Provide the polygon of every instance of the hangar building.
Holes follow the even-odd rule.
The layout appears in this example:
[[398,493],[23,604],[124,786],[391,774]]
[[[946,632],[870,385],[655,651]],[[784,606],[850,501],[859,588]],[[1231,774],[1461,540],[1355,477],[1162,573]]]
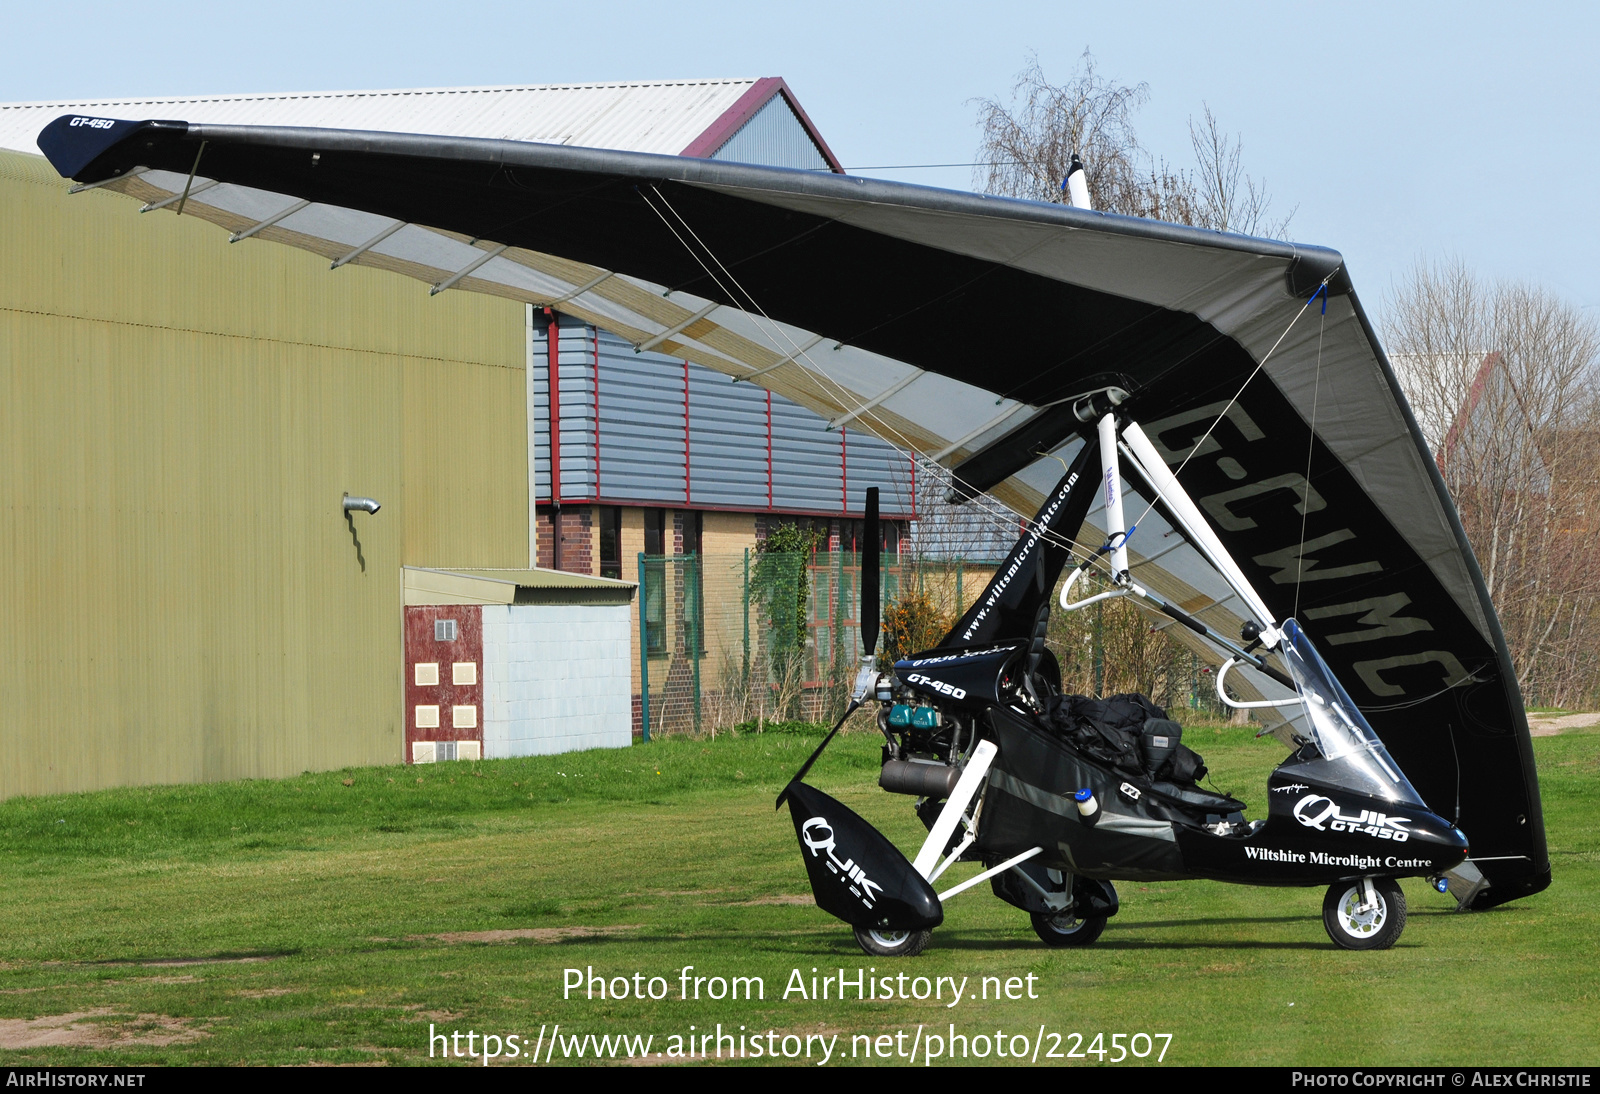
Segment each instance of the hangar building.
[[[915,511],[915,468],[890,445],[676,356],[676,343],[529,304],[488,274],[519,260],[418,225],[378,224],[330,254],[318,209],[251,208],[252,196],[194,175],[181,197],[152,177],[75,195],[36,152],[36,133],[62,113],[378,129],[548,141],[835,171],[841,168],[781,79],[0,104],[0,410],[6,491],[0,510],[0,598],[8,608],[0,666],[6,757],[0,764],[0,797],[124,785],[276,776],[341,766],[518,754],[628,742],[641,619],[624,558],[752,544],[775,516],[811,518],[845,546],[867,482],[883,485],[897,540]],[[346,509],[347,497],[376,499],[377,513]]]

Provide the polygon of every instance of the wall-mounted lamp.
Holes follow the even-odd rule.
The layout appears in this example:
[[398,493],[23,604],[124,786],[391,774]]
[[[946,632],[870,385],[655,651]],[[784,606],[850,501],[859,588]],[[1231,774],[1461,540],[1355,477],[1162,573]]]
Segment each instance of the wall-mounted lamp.
[[348,513],[358,511],[374,514],[378,512],[381,506],[379,502],[372,498],[345,494],[343,498],[342,509]]

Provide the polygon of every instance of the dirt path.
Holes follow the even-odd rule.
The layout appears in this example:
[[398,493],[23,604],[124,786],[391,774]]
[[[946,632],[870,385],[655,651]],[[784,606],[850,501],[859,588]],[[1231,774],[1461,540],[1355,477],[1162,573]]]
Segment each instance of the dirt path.
[[206,1030],[192,1027],[193,1019],[154,1014],[118,1015],[106,1008],[31,1019],[0,1019],[0,1049],[18,1049],[66,1046],[99,1048],[132,1045],[151,1045],[160,1046],[191,1042],[209,1035]]
[[1528,715],[1531,736],[1538,737],[1558,735],[1565,730],[1600,725],[1600,713],[1577,713],[1562,715]]

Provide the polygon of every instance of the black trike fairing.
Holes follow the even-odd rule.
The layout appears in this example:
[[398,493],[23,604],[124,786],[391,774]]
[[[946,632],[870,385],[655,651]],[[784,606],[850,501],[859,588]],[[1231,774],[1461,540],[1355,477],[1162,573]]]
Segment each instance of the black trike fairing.
[[816,902],[823,910],[854,926],[898,930],[920,930],[938,926],[944,918],[938,895],[887,838],[849,808],[818,789],[795,780],[787,787],[787,800]]
[[[1466,837],[1446,821],[1421,807],[1384,801],[1317,778],[1319,767],[1336,767],[1315,757],[1291,757],[1270,779],[1268,818],[1253,826],[1243,824],[1244,803],[1217,793],[1128,775],[1088,759],[1042,725],[1002,707],[986,712],[985,732],[1001,749],[990,771],[977,849],[987,861],[999,861],[1038,845],[1044,849],[1036,864],[1089,878],[1143,880],[1203,877],[1254,884],[1312,885],[1365,876],[1436,876],[1458,865],[1467,855]],[[1089,788],[1099,808],[1091,823],[1080,814],[1073,792]]]
[[[1167,803],[1157,803],[1153,795],[1133,786],[1131,781],[1088,761],[1066,743],[1017,713],[998,707],[985,712],[985,733],[1000,749],[989,775],[977,847],[986,858],[1004,859],[1037,846],[1044,848],[1039,864],[1092,878],[1177,878],[1185,873]],[[1098,820],[1090,826],[1081,817],[1072,793],[1085,787],[1093,791],[1099,807]],[[1218,798],[1219,809],[1231,813],[1240,807],[1230,799]],[[1141,796],[1132,799],[1122,787],[1130,786]]]
[[1204,830],[1178,830],[1178,846],[1191,872],[1220,880],[1262,885],[1311,885],[1368,877],[1439,876],[1461,864],[1469,851],[1466,836],[1444,819],[1420,807],[1367,796],[1315,778],[1316,763],[1291,759],[1272,774],[1268,787],[1269,809],[1266,821],[1243,838],[1219,838]]
[[1107,882],[1055,870],[1056,877],[1051,876],[1053,868],[1040,865],[1032,859],[994,876],[990,882],[993,893],[1007,903],[1032,914],[1049,914],[1055,911],[1040,892],[1060,893],[1071,883],[1071,907],[1081,917],[1096,916],[1106,918],[1114,917],[1119,911],[1119,900],[1114,887]]

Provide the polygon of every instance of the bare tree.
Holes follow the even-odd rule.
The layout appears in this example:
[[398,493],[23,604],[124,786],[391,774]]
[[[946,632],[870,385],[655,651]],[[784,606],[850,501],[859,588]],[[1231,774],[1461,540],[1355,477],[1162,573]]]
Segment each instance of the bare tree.
[[1600,456],[1600,410],[1595,393],[1600,361],[1600,324],[1543,289],[1514,283],[1484,284],[1459,261],[1417,265],[1393,295],[1386,339],[1404,389],[1431,444],[1493,598],[1523,690],[1532,701],[1568,705],[1593,702],[1600,697],[1600,655],[1585,638],[1600,609],[1600,555],[1596,458]]
[[1192,116],[1189,122],[1191,143],[1197,165],[1196,192],[1199,204],[1192,219],[1182,222],[1223,231],[1282,238],[1295,210],[1280,219],[1269,220],[1271,201],[1263,182],[1259,183],[1242,171],[1242,140],[1236,133],[1231,137],[1224,132],[1208,104],[1203,104],[1204,121],[1198,124]]
[[1148,85],[1123,86],[1098,74],[1093,58],[1086,49],[1075,74],[1063,85],[1050,84],[1035,56],[1016,77],[1009,105],[994,99],[978,100],[979,119],[983,134],[976,181],[985,192],[1055,202],[1065,201],[1061,188],[1074,152],[1083,159],[1091,193],[1100,207],[1116,211],[1141,203],[1143,190],[1143,155],[1133,125],[1133,115],[1149,98]]
[[[1061,185],[1075,152],[1082,159],[1097,209],[1226,231],[1282,233],[1289,220],[1269,221],[1266,189],[1242,172],[1240,138],[1226,134],[1207,105],[1203,125],[1190,120],[1191,145],[1198,168],[1189,171],[1152,157],[1140,146],[1133,116],[1149,99],[1148,85],[1122,85],[1101,75],[1087,50],[1065,84],[1051,84],[1035,57],[1018,75],[1008,104],[992,98],[978,101],[982,137],[975,183],[986,192],[1053,202],[1066,201]],[[1082,612],[1057,612],[1051,618],[1049,640],[1061,663],[1064,689],[1080,693],[1140,691],[1174,708],[1189,706],[1194,658],[1151,619],[1127,601],[1113,601]],[[946,557],[974,554],[970,545],[991,537],[984,505],[998,504],[980,496],[958,511],[943,503],[943,486],[936,473],[922,478],[937,495],[924,499],[920,543]],[[997,557],[1005,548],[988,546],[988,553]]]
[[977,101],[982,134],[974,183],[986,192],[1053,202],[1066,200],[1061,187],[1074,153],[1081,157],[1096,207],[1107,211],[1227,231],[1282,235],[1290,219],[1269,220],[1270,200],[1264,186],[1241,171],[1241,140],[1224,132],[1208,105],[1201,124],[1190,118],[1191,146],[1197,168],[1189,171],[1148,155],[1137,137],[1133,116],[1149,99],[1148,84],[1122,85],[1101,75],[1087,49],[1074,73],[1062,85],[1051,84],[1035,56],[1017,76],[1009,104],[992,98]]

